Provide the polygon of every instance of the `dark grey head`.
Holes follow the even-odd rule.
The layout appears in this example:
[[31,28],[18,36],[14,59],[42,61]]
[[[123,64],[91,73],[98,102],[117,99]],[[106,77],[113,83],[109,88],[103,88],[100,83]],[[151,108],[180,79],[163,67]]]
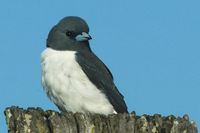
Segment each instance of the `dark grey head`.
[[82,18],[73,16],[69,16],[62,19],[58,24],[53,27],[49,33],[47,41],[47,47],[49,47],[56,50],[76,50],[74,51],[83,50],[89,50],[90,52],[89,41],[87,41],[91,39],[91,36],[87,33],[89,33],[89,28],[87,24]]

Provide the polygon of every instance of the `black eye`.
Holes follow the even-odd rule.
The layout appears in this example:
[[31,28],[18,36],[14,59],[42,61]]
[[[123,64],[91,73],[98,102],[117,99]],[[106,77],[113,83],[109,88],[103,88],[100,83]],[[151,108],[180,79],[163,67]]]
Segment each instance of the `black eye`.
[[70,31],[67,31],[66,34],[66,35],[70,37],[74,34]]

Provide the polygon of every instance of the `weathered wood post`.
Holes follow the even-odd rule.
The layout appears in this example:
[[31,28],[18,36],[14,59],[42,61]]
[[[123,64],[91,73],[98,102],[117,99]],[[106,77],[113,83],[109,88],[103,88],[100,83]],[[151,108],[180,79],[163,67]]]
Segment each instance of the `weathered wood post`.
[[156,114],[152,116],[146,115],[138,116],[134,113],[126,114],[119,114],[106,116],[95,114],[88,114],[76,113],[74,114],[70,112],[63,112],[59,113],[54,111],[48,110],[50,111],[44,111],[40,108],[32,108],[24,109],[15,106],[6,108],[5,112],[6,120],[8,127],[8,132],[11,133],[198,133],[195,123],[190,121],[188,115],[184,115],[182,118],[171,115],[166,117]]

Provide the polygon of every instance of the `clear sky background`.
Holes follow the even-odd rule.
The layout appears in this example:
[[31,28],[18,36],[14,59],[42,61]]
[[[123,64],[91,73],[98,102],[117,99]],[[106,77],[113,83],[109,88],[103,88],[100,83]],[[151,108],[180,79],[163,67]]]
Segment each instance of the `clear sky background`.
[[142,0],[138,1],[132,0],[83,0],[77,0],[71,1],[61,0],[57,1],[45,0],[19,0],[15,1],[7,0],[1,0],[0,9],[0,88],[0,132],[7,132],[7,128],[5,122],[3,112],[5,108],[13,105],[25,108],[30,107],[41,107],[45,110],[49,109],[58,110],[54,104],[48,99],[41,85],[41,77],[40,54],[45,48],[47,35],[52,26],[65,16],[79,16],[85,19],[90,27],[90,33],[93,38],[90,43],[93,50],[105,63],[110,69],[114,76],[116,85],[125,97],[126,102],[130,111],[136,111],[137,115],[159,113],[163,115],[168,115],[173,114],[177,116],[182,116],[187,112],[191,119],[196,121],[199,128],[200,120],[200,22],[200,0],[169,0],[165,1],[157,0]]

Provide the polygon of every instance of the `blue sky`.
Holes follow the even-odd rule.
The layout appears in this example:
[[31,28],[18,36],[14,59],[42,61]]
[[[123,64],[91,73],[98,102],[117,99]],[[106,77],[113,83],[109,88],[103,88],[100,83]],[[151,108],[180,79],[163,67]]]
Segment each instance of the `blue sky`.
[[200,108],[199,104],[200,98],[200,37],[200,7],[199,9],[200,1],[196,0],[189,1],[187,0],[171,0],[165,1],[155,0],[151,1],[117,0],[106,0],[96,1],[92,0],[82,1],[81,0],[71,1],[59,0],[61,1],[37,0],[32,1],[22,0],[14,1],[6,0],[2,0],[0,7],[0,36],[0,58],[1,62],[0,69],[0,81],[1,85],[0,102],[0,121],[1,123],[0,132],[6,132],[7,130],[4,118],[3,111],[6,107],[13,105],[19,106],[24,108],[31,107],[41,107],[46,110],[49,109],[57,110],[53,103],[50,102],[42,88],[41,83],[40,53],[45,49],[46,40],[49,30],[61,19],[66,16],[79,16],[85,19],[88,23],[90,27],[90,33],[93,38],[90,43],[93,50],[105,63],[110,69],[114,76],[116,84],[125,97],[126,102],[130,111],[136,111],[137,114],[152,114],[159,113],[163,115],[168,115],[173,114],[177,116],[183,116],[183,114],[188,113],[191,119],[196,121],[199,128],[200,120]]

